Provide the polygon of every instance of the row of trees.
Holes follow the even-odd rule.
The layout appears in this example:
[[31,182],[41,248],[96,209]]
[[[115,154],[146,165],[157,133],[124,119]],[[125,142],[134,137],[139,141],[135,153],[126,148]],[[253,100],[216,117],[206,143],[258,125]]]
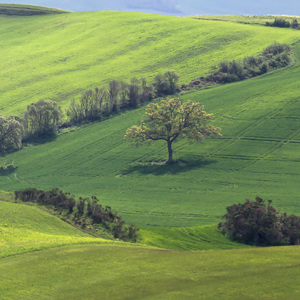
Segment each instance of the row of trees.
[[136,242],[138,229],[135,225],[127,226],[120,216],[108,206],[104,207],[98,203],[98,199],[94,196],[90,198],[80,198],[77,200],[71,195],[57,188],[49,191],[44,191],[33,188],[29,188],[27,189],[15,191],[15,201],[20,200],[26,202],[37,203],[41,205],[51,206],[56,210],[58,210],[61,214],[65,212],[72,221],[77,225],[79,225],[84,229],[91,225],[95,227],[100,226],[116,238],[126,241]]
[[183,88],[188,89],[192,89],[198,86],[202,86],[214,84],[221,84],[233,82],[255,77],[261,75],[277,68],[281,68],[286,66],[290,63],[291,57],[290,59],[291,50],[290,46],[276,42],[266,48],[260,55],[247,57],[240,61],[235,60],[231,61],[222,61],[219,65],[217,71],[205,77],[201,77],[192,81],[186,86]]
[[41,100],[28,106],[23,118],[12,116],[4,116],[0,115],[0,155],[16,150],[20,149],[24,141],[36,140],[55,136],[58,130],[59,126],[68,126],[87,121],[97,120],[126,108],[136,108],[141,104],[149,101],[156,97],[173,94],[180,90],[178,83],[179,75],[173,71],[168,71],[163,74],[158,74],[149,86],[145,79],[140,79],[134,78],[128,83],[121,81],[111,81],[106,87],[100,88],[90,89],[84,92],[78,101],[72,100],[66,112],[69,120],[62,125],[61,121],[64,114],[56,102],[49,100]]
[[271,200],[268,201],[268,205],[266,205],[264,200],[258,197],[253,201],[246,199],[245,203],[241,204],[234,204],[227,208],[227,212],[223,217],[224,221],[219,224],[218,226],[221,232],[229,238],[235,241],[248,244],[260,246],[291,245],[300,245],[300,217],[293,215],[289,215],[280,212],[271,206]]
[[68,108],[67,113],[71,124],[78,123],[85,121],[92,121],[127,108],[136,108],[141,104],[150,101],[156,97],[159,97],[174,94],[180,90],[178,83],[179,79],[179,75],[173,71],[168,71],[163,74],[158,74],[150,85],[148,85],[145,79],[141,79],[133,78],[129,83],[122,81],[111,81],[107,86],[100,89],[98,88],[88,90],[83,93],[79,101],[73,100]]
[[266,26],[278,27],[283,28],[287,28],[300,29],[300,27],[299,23],[297,19],[293,19],[291,22],[285,19],[281,18],[275,18],[274,22],[266,22]]
[[23,118],[15,117],[0,116],[0,155],[15,150],[20,149],[24,140],[40,139],[55,136],[59,126],[63,126],[67,127],[71,125],[83,122],[98,120],[124,109],[136,108],[141,104],[149,101],[156,97],[160,97],[174,94],[179,91],[192,89],[199,86],[228,83],[249,78],[263,74],[270,70],[288,65],[290,61],[290,54],[291,50],[288,45],[284,45],[276,43],[268,47],[258,56],[247,57],[242,61],[224,61],[220,63],[218,71],[205,77],[201,77],[186,85],[178,86],[179,76],[175,71],[168,71],[163,74],[158,74],[154,79],[152,83],[148,85],[145,79],[140,79],[134,78],[128,83],[121,81],[111,81],[106,87],[87,90],[81,96],[79,100],[72,100],[66,112],[68,117],[68,121],[61,124],[63,114],[56,102],[49,100],[41,100],[28,106]]

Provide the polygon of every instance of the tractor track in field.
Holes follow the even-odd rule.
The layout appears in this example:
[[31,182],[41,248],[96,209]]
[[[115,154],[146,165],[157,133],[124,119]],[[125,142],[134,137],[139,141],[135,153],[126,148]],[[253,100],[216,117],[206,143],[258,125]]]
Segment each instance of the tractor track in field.
[[284,139],[273,147],[261,155],[257,157],[253,160],[243,166],[240,167],[239,170],[242,170],[250,166],[251,165],[255,164],[260,161],[265,159],[274,152],[290,142],[296,136],[300,133],[300,129],[298,129],[298,130],[292,133],[285,139]]

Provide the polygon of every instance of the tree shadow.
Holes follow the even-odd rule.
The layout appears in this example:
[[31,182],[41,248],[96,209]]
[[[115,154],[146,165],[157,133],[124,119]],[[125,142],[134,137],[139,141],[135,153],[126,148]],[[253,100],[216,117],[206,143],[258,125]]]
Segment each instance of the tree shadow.
[[158,176],[168,174],[173,175],[186,172],[204,167],[204,166],[212,164],[216,162],[216,160],[201,158],[197,157],[199,158],[187,160],[178,160],[173,162],[175,163],[168,164],[164,161],[145,161],[137,162],[131,165],[122,172],[122,175],[128,175],[132,173],[136,172],[142,175],[146,175],[151,174]]
[[35,146],[48,143],[53,141],[56,140],[57,136],[56,135],[52,135],[52,136],[41,137],[37,138],[38,137],[30,138],[29,138],[23,141],[23,145],[26,146],[31,145]]
[[8,176],[13,173],[17,171],[18,167],[14,167],[13,165],[9,165],[9,166],[0,167],[0,176]]

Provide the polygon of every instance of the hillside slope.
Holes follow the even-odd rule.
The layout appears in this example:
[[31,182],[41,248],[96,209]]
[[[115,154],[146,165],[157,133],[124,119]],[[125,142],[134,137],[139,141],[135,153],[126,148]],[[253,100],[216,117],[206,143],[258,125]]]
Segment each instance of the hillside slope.
[[61,101],[64,106],[71,98],[79,96],[81,91],[91,87],[101,86],[111,80],[128,80],[133,77],[144,77],[150,80],[158,73],[172,68],[182,75],[181,82],[187,82],[202,75],[206,75],[222,60],[241,59],[248,55],[258,54],[267,46],[275,41],[290,43],[300,38],[300,32],[295,30],[288,30],[276,28],[265,28],[247,25],[146,14],[123,12],[103,12],[75,13],[43,16],[21,17],[0,17],[0,39],[1,43],[0,52],[1,59],[0,66],[0,114],[13,114],[25,112],[26,105],[41,99],[53,99]]
[[103,239],[93,237],[78,230],[57,218],[35,207],[24,205],[0,201],[0,257],[8,256],[17,254],[51,247],[55,247],[70,244],[109,242]]
[[168,251],[128,247],[97,245],[82,245],[41,251],[18,256],[0,259],[1,272],[5,275],[0,282],[1,297],[8,299],[118,299],[228,299],[299,299],[300,295],[299,286],[300,282],[299,273],[299,266],[300,252],[298,246],[290,247],[274,247],[253,249],[191,252],[179,251]]
[[[0,175],[0,189],[13,191],[18,188],[33,186],[45,189],[58,187],[68,192],[88,196],[95,194],[103,205],[110,205],[124,217],[126,222],[141,225],[176,226],[180,227],[195,226],[217,223],[225,212],[225,207],[235,202],[240,202],[247,198],[261,197],[274,200],[274,206],[288,213],[300,214],[299,204],[299,172],[300,168],[299,153],[300,134],[299,121],[300,67],[298,63],[292,67],[255,79],[186,94],[183,98],[198,101],[204,104],[207,111],[215,114],[215,125],[222,127],[223,138],[206,141],[202,144],[189,145],[185,140],[176,144],[174,158],[183,161],[178,165],[164,166],[154,162],[166,159],[167,151],[165,144],[157,142],[150,147],[135,148],[124,142],[123,137],[127,128],[139,122],[144,117],[144,108],[126,112],[103,122],[93,124],[79,130],[60,135],[55,141],[36,146],[27,147],[4,158],[7,163],[14,161],[15,171],[8,175]],[[299,44],[294,51],[300,56]]]

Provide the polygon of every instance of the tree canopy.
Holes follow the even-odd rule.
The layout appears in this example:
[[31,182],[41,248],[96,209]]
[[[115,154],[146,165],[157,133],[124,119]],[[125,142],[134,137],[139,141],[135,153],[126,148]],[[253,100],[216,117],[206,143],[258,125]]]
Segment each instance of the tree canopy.
[[31,104],[27,106],[27,110],[25,114],[25,118],[27,125],[28,129],[28,133],[33,137],[41,137],[50,136],[54,135],[61,115],[60,107],[58,107],[56,103],[50,100],[42,100]]
[[0,154],[3,154],[10,151],[20,149],[22,145],[22,139],[24,132],[24,128],[22,122],[19,118],[11,116],[10,117],[6,116],[0,115]]
[[186,138],[191,142],[195,141],[199,142],[208,137],[220,136],[220,128],[212,126],[210,123],[214,116],[204,111],[204,106],[196,102],[191,101],[183,102],[178,98],[167,98],[157,103],[151,103],[146,108],[146,120],[141,122],[140,126],[135,125],[127,129],[124,139],[134,143],[138,146],[146,142],[161,140],[167,143],[168,151],[169,155],[167,163],[173,163],[173,154],[172,143],[180,139]]

